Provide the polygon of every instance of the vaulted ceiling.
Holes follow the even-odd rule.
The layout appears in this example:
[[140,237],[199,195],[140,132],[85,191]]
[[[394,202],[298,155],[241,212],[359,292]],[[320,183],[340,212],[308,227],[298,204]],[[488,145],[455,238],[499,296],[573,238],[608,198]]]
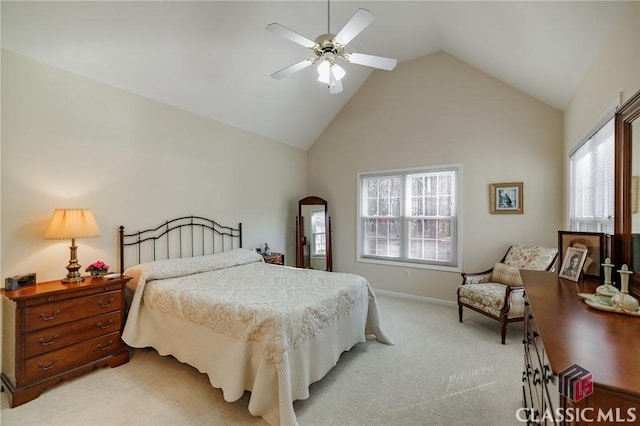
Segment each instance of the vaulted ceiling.
[[[277,22],[313,40],[327,31],[327,2],[316,0],[274,2],[276,1],[203,1],[61,2],[1,1],[1,43],[3,48],[130,92],[163,102],[287,144],[307,149],[325,129],[371,73],[371,68],[345,63],[344,92],[332,96],[321,82],[313,66],[280,80],[271,79],[271,73],[313,55],[308,49],[265,31],[266,24]],[[331,32],[337,33],[358,8],[369,9],[377,19],[347,46],[349,51],[396,58],[400,63],[442,50],[475,67],[560,110],[565,108],[605,38],[624,12],[624,3],[608,1],[465,2],[451,1],[333,1],[329,4]]]

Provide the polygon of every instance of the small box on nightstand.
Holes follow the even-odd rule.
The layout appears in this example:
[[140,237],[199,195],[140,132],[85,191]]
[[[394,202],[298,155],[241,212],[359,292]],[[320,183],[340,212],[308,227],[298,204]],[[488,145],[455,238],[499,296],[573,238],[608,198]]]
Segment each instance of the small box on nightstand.
[[36,273],[27,273],[29,274],[18,275],[6,278],[5,281],[5,290],[9,291],[36,284]]
[[262,255],[264,259],[265,263],[275,264],[280,265],[284,265],[284,254],[282,253],[271,252],[269,255],[263,254]]

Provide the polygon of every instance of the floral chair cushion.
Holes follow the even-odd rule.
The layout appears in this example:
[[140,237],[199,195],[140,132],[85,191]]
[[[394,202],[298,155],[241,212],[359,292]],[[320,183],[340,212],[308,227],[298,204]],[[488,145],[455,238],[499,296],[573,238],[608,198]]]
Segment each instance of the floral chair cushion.
[[[460,287],[459,292],[459,298],[461,302],[478,308],[495,316],[499,317],[505,301],[507,285],[496,283],[484,283],[480,284],[467,284]],[[510,309],[506,318],[519,318],[524,316],[524,289],[515,289],[511,291],[509,300]]]
[[557,255],[557,249],[536,246],[518,245],[513,245],[506,255],[503,263],[512,266],[522,269],[535,270],[546,270]]

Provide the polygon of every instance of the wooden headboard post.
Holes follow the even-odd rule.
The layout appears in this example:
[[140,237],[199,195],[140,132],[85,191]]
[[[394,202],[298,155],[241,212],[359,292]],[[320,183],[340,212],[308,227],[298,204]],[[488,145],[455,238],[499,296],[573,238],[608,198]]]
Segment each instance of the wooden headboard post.
[[[236,248],[243,248],[242,223],[238,223],[238,228],[223,226],[213,220],[192,215],[169,220],[154,228],[144,230],[126,234],[124,226],[120,226],[118,235],[119,249],[120,274],[125,271],[125,248],[131,246],[137,246],[137,263],[157,260],[156,251],[157,244],[164,244],[166,248],[166,259],[188,257],[211,254]],[[152,254],[146,256],[142,249],[142,244],[148,242],[152,245]],[[225,238],[231,241],[231,247],[225,247]],[[216,248],[216,240],[221,244]],[[238,241],[237,247],[233,242]]]

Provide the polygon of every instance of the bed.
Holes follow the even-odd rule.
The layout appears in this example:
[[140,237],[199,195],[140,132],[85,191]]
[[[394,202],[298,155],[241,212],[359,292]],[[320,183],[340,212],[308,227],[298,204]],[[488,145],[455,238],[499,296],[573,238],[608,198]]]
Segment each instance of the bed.
[[[122,340],[134,348],[153,347],[161,355],[170,355],[208,375],[211,385],[222,390],[224,399],[229,402],[239,400],[247,389],[251,392],[248,409],[253,416],[260,416],[271,425],[297,425],[292,401],[309,398],[309,384],[321,379],[337,362],[341,354],[371,336],[381,343],[394,344],[382,330],[375,295],[366,279],[358,275],[302,269],[264,263],[261,255],[242,247],[242,227],[222,227],[212,220],[191,216],[169,221],[156,228],[128,234],[120,226],[120,270],[133,279],[129,282],[130,304]],[[128,251],[136,253],[132,264],[126,260]]]

